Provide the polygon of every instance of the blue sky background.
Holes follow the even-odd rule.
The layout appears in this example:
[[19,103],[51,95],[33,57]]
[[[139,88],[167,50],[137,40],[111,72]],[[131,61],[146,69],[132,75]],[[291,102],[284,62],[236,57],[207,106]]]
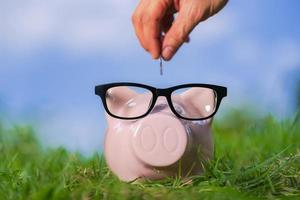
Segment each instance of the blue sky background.
[[49,1],[29,0],[25,1],[9,0],[0,0],[0,114],[3,121],[8,124],[23,123],[33,124],[43,143],[52,146],[63,145],[72,150],[78,150],[86,154],[102,148],[103,136],[106,124],[102,106],[93,91],[95,85],[108,82],[123,81],[139,82],[159,87],[166,87],[184,83],[194,82],[218,84],[228,87],[229,95],[221,105],[219,116],[233,108],[245,108],[251,105],[261,114],[271,113],[280,118],[292,115],[295,110],[294,88],[300,76],[300,1],[296,0],[259,0],[243,1],[231,0],[225,9],[215,16],[197,27],[191,35],[191,43],[183,46],[171,62],[164,63],[165,73],[162,78],[159,74],[159,62],[153,60],[139,45],[134,33],[130,18],[138,0],[112,0],[108,1],[98,0],[55,0]]

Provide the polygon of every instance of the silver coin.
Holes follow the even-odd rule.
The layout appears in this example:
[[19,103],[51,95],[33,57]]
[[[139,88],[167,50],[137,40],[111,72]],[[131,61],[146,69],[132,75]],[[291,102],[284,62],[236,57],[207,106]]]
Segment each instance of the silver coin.
[[163,73],[163,67],[162,58],[160,56],[160,74],[162,77]]

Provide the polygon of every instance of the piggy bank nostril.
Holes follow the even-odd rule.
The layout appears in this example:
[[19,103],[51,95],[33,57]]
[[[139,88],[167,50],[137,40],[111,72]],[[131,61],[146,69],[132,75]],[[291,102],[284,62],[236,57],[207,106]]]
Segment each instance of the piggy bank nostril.
[[156,135],[154,133],[152,128],[148,126],[146,126],[146,127],[142,129],[140,135],[141,133],[140,139],[141,147],[146,151],[152,151],[156,144]]
[[177,149],[178,143],[178,136],[176,130],[171,128],[168,128],[164,131],[163,136],[163,144],[166,151],[171,152],[175,151]]

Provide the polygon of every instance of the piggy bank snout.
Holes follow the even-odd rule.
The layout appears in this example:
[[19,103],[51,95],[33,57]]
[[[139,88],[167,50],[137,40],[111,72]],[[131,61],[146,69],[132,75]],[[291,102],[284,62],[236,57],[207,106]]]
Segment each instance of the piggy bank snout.
[[153,114],[139,121],[137,126],[131,139],[132,148],[136,157],[145,164],[156,167],[160,167],[169,166],[173,164],[181,158],[185,151],[187,146],[188,135],[185,128],[179,119],[168,115],[160,114]]

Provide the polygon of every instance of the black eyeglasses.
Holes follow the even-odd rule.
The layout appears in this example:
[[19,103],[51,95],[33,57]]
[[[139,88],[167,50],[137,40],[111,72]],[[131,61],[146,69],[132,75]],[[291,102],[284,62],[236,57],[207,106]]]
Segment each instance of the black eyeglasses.
[[164,89],[160,89],[145,85],[136,83],[122,82],[124,83],[114,83],[99,85],[95,87],[95,94],[101,97],[106,112],[111,116],[119,119],[132,120],[142,118],[149,114],[151,112],[155,105],[159,96],[163,96],[166,97],[168,104],[172,112],[178,117],[187,120],[204,120],[212,117],[217,111],[224,96],[227,96],[227,88],[221,86],[206,84],[186,84]]

